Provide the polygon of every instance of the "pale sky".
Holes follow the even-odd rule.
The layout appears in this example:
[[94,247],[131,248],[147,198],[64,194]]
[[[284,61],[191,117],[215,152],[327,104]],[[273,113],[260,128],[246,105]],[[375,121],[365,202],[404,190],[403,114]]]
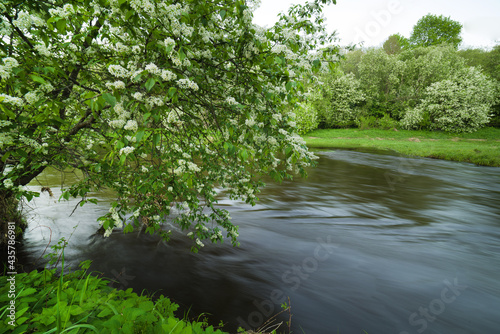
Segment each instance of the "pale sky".
[[[413,27],[421,17],[430,13],[436,15],[443,15],[463,24],[462,35],[463,41],[460,47],[491,47],[500,43],[500,0],[377,0],[337,0],[337,5],[329,5],[324,11],[329,32],[335,30],[342,46],[364,41],[364,47],[381,46],[386,39],[392,34],[399,33],[406,37],[409,37]],[[254,24],[271,27],[276,20],[279,12],[286,11],[291,4],[304,3],[306,0],[261,0],[261,5],[254,15]]]

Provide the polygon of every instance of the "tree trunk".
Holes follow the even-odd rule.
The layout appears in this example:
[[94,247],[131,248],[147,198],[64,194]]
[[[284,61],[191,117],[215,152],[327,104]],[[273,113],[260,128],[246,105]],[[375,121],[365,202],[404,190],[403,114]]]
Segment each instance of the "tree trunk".
[[[19,243],[27,226],[26,222],[23,218],[21,211],[19,209],[19,202],[15,197],[12,192],[3,190],[0,194],[0,258],[3,265],[0,272],[3,273],[4,269],[6,272],[14,270],[5,270],[7,268],[8,251],[15,255],[15,263],[18,264],[17,257],[19,250]],[[10,246],[14,246],[9,249],[9,240],[14,240],[10,242]],[[14,231],[14,234],[9,234],[9,231]]]

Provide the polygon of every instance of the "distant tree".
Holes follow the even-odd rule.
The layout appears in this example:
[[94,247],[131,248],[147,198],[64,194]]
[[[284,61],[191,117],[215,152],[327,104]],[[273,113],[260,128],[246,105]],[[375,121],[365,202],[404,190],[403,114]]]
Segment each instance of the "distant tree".
[[399,53],[409,45],[408,39],[407,39],[399,34],[393,34],[384,42],[383,47],[387,54],[397,54]]
[[500,127],[500,45],[496,45],[493,49],[489,51],[482,49],[467,49],[458,51],[458,54],[465,59],[467,65],[481,68],[483,73],[496,80],[497,84],[496,94],[497,98],[497,102],[492,108],[492,116],[488,125],[491,126]]
[[498,81],[500,81],[500,45],[496,45],[487,55],[487,58],[483,68],[484,69],[486,74],[490,75],[490,76]]
[[456,48],[462,41],[461,35],[462,24],[442,15],[438,16],[429,14],[420,19],[413,28],[409,41],[412,46],[428,46],[442,44],[446,43],[452,45]]
[[490,119],[491,108],[495,102],[496,98],[495,93],[495,83],[475,67],[464,67],[449,78],[432,84],[426,88],[425,95],[420,104],[414,109],[409,111],[405,116],[401,122],[402,126],[408,129],[417,128],[435,129],[453,132],[472,132],[477,130],[488,123]]
[[355,121],[360,111],[358,107],[365,101],[365,95],[360,89],[360,83],[352,73],[344,75],[340,71],[336,74],[327,74],[320,91],[312,96],[312,105],[317,112],[320,120],[327,128],[347,127],[355,125]]
[[357,77],[359,76],[358,69],[360,63],[362,58],[365,53],[364,51],[360,49],[356,49],[345,54],[340,63],[340,70],[346,74],[352,73]]
[[467,65],[471,66],[484,68],[487,62],[489,52],[483,49],[478,48],[472,49],[473,48],[470,48],[466,49],[457,51],[459,55],[465,59]]

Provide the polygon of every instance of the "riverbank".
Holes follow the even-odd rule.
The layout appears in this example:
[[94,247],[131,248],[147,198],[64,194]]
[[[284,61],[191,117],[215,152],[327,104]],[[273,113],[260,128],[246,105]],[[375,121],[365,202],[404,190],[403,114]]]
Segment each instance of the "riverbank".
[[87,273],[90,261],[81,263],[83,269],[57,276],[55,269],[22,273],[6,276],[0,276],[0,300],[4,306],[0,309],[6,316],[2,319],[0,333],[13,332],[11,333],[55,332],[112,333],[188,333],[211,334],[225,334],[227,333],[208,324],[206,317],[200,316],[191,321],[185,314],[183,319],[176,317],[176,312],[179,306],[163,296],[158,297],[153,300],[152,296],[134,293],[132,289],[118,290],[109,286],[109,281]]
[[309,148],[370,148],[395,151],[401,154],[472,163],[484,166],[500,167],[500,129],[494,128],[485,128],[473,133],[461,134],[451,134],[443,132],[431,131],[390,130],[372,129],[363,130],[357,129],[326,129],[316,130],[303,135]]

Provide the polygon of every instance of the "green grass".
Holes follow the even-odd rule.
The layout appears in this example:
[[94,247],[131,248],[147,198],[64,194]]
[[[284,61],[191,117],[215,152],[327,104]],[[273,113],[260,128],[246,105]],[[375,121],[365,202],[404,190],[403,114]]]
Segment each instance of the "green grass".
[[[224,332],[211,326],[205,321],[192,321],[188,319],[178,319],[174,314],[179,306],[162,296],[153,301],[151,297],[135,294],[132,289],[124,290],[117,290],[108,286],[108,281],[89,274],[85,270],[79,270],[67,273],[58,277],[55,269],[46,270],[18,274],[14,276],[0,276],[0,311],[0,334],[7,333],[128,333],[162,333],[179,334],[183,333],[204,334],[224,334]],[[15,277],[15,290],[11,289],[12,284],[6,279]],[[82,262],[82,268],[88,268],[90,261]],[[15,300],[15,306],[11,305],[11,300]]]
[[345,148],[349,149],[362,148],[367,148],[393,151],[404,155],[427,157],[455,161],[473,163],[479,165],[500,167],[500,129],[494,128],[484,128],[476,132],[463,134],[453,134],[436,131],[387,130],[375,129],[362,130],[358,129],[331,129],[315,130],[302,136],[310,148]]

